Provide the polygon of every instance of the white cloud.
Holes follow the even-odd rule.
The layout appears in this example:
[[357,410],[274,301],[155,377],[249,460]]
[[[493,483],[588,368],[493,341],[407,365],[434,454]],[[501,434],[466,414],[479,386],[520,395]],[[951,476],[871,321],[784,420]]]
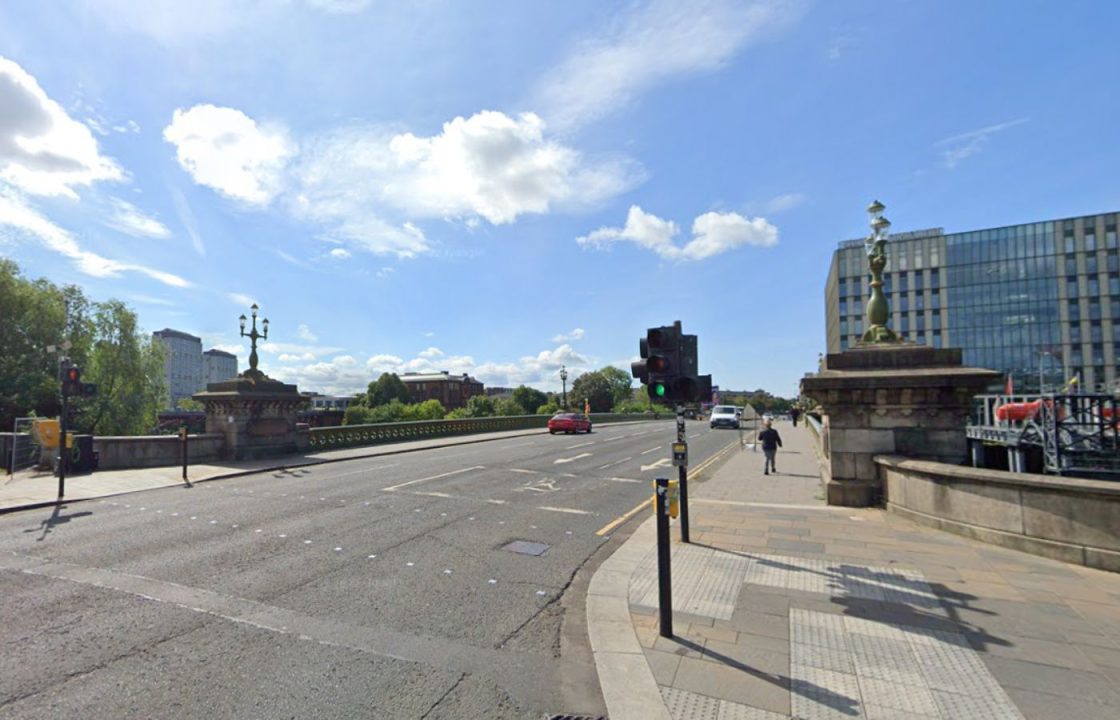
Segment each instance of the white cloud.
[[561,343],[575,340],[579,340],[583,338],[585,334],[585,330],[582,328],[575,328],[570,333],[557,335],[552,338],[553,342]]
[[57,102],[49,98],[34,78],[13,61],[0,57],[0,142],[0,179],[31,195],[60,196],[78,199],[73,186],[87,186],[97,181],[124,179],[124,173],[114,161],[100,154],[97,142],[87,126],[72,119]]
[[351,253],[344,248],[335,248],[329,251],[330,257],[337,259],[347,259],[351,257]]
[[318,338],[317,338],[306,324],[299,324],[297,328],[297,336],[302,340],[310,342],[316,342]]
[[313,358],[340,352],[342,348],[330,346],[320,346],[269,341],[264,341],[259,346],[262,352],[279,355],[286,354],[301,356],[309,355]]
[[643,210],[635,205],[629,209],[625,226],[621,228],[602,227],[576,240],[580,245],[603,248],[620,241],[631,242],[654,252],[665,259],[676,260],[701,260],[745,245],[772,246],[778,243],[778,230],[764,218],[747,218],[735,213],[706,213],[697,217],[692,224],[692,239],[681,247],[672,242],[680,230],[675,222],[662,219]]
[[19,195],[0,186],[0,226],[6,226],[39,239],[47,248],[72,260],[79,272],[96,277],[116,277],[125,272],[133,272],[145,275],[169,286],[181,288],[191,287],[191,283],[176,275],[137,264],[120,262],[82,249],[72,234],[40,214]]
[[1024,117],[971,131],[940,140],[934,143],[934,147],[945,148],[941,151],[943,162],[946,168],[952,169],[962,161],[982,151],[984,147],[992,136],[1007,129],[1026,122],[1030,119]]
[[171,197],[181,224],[186,230],[188,235],[191,239],[193,248],[199,256],[205,257],[206,251],[205,246],[200,235],[197,230],[193,213],[185,197],[181,191],[176,188],[170,188]]
[[259,305],[255,299],[249,295],[241,293],[228,293],[227,296],[234,304],[247,308],[251,307],[253,305]]
[[473,225],[480,217],[495,225],[511,223],[524,214],[544,214],[557,207],[591,206],[628,189],[643,179],[643,172],[631,162],[618,159],[588,161],[579,152],[547,137],[542,120],[530,112],[514,118],[497,111],[483,111],[466,118],[460,116],[444,124],[439,134],[428,136],[391,132],[368,126],[347,127],[303,141],[300,160],[293,169],[291,211],[295,216],[327,225],[324,237],[376,253],[410,257],[430,251],[428,240],[417,226],[407,221],[391,221],[392,217],[452,219]]
[[670,78],[719,68],[748,44],[772,36],[788,23],[800,16],[802,3],[783,0],[762,0],[744,3],[727,0],[705,0],[683,3],[678,0],[655,0],[633,6],[615,22],[607,24],[599,34],[585,39],[573,47],[569,56],[544,78],[532,107],[544,107],[543,115],[556,127],[565,129],[591,122],[628,103],[654,85]]
[[798,206],[804,203],[806,199],[805,195],[801,193],[786,193],[769,199],[763,206],[763,211],[767,214],[774,214],[786,211]]
[[112,198],[113,215],[104,222],[109,226],[134,237],[146,237],[160,239],[167,239],[172,236],[170,230],[156,219],[146,215],[132,204],[120,199]]
[[286,130],[280,127],[260,125],[242,112],[232,108],[204,104],[194,106],[187,110],[175,109],[171,122],[163,131],[164,139],[175,146],[178,163],[198,183],[210,187],[231,198],[254,205],[267,205],[280,190],[284,166],[296,150],[288,138]]
[[315,362],[301,353],[290,352],[277,358],[287,366],[269,369],[269,375],[288,382],[295,382],[303,389],[335,394],[348,394],[362,391],[384,371],[402,375],[408,372],[424,373],[447,371],[452,374],[466,373],[490,386],[513,386],[524,384],[546,390],[559,390],[558,371],[563,364],[576,376],[582,371],[592,369],[592,359],[577,352],[569,345],[563,344],[554,348],[510,362],[491,361],[478,363],[469,355],[448,355],[438,348],[429,347],[410,360],[391,354],[374,354],[361,363],[349,354],[326,361]]
[[377,271],[376,276],[379,278],[384,279],[389,277],[395,272],[395,268],[391,267],[382,267]]

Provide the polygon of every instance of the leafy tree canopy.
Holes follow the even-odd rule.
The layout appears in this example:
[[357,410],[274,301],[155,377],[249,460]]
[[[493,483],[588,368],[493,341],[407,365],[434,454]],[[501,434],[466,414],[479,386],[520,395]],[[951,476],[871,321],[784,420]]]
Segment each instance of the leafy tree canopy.
[[371,408],[390,403],[394,399],[404,404],[411,403],[411,397],[404,382],[394,373],[383,373],[379,378],[369,384],[366,394],[366,405]]
[[613,389],[611,383],[602,371],[593,371],[582,374],[574,380],[569,396],[569,404],[572,410],[582,411],[585,400],[589,403],[592,412],[608,412],[612,409],[614,401]]
[[631,398],[633,377],[630,372],[617,367],[609,365],[598,371],[607,381],[611,389],[613,407],[625,402]]
[[535,414],[540,406],[548,402],[548,398],[544,392],[522,385],[521,385],[513,391],[512,399],[529,414]]

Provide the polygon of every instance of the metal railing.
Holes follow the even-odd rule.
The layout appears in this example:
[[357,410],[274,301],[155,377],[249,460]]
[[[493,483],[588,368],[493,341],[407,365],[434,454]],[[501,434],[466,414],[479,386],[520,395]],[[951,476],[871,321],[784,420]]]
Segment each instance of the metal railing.
[[[526,415],[525,416],[491,417],[385,423],[314,428],[310,429],[310,449],[315,450],[335,449],[479,433],[529,429],[546,429],[550,415]],[[590,417],[592,425],[615,422],[665,419],[670,416],[663,414],[634,414],[592,413]]]

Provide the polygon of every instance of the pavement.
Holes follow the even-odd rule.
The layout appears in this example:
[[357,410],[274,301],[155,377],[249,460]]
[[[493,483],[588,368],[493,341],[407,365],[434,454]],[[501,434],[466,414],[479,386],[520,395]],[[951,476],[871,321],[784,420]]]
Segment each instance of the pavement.
[[[90,474],[68,475],[65,481],[65,502],[74,502],[157,488],[182,485],[266,471],[281,470],[333,462],[398,454],[436,448],[485,442],[521,436],[543,434],[545,430],[538,428],[438,438],[280,456],[266,459],[189,464],[185,481],[182,465],[127,469],[99,470]],[[58,479],[50,471],[24,470],[11,475],[0,474],[0,513],[53,505],[58,503]]]
[[588,630],[610,720],[777,720],[787,718],[952,719],[993,718],[1023,720],[1120,718],[1120,575],[1063,563],[992,546],[920,526],[882,510],[829,507],[824,503],[813,439],[807,430],[784,423],[778,426],[785,444],[777,456],[778,475],[762,475],[763,455],[748,444],[705,478],[703,474],[690,483],[690,544],[679,542],[679,521],[672,521],[671,563],[673,610],[673,637],[659,635],[655,521],[650,516],[594,574],[587,595]]

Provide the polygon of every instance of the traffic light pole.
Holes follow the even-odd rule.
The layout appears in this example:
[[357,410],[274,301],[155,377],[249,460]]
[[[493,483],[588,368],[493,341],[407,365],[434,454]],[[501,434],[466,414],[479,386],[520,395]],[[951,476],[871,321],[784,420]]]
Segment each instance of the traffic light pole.
[[[678,469],[678,473],[680,501],[680,519],[681,539],[682,543],[689,543],[689,519],[687,481],[687,464],[681,464]],[[677,405],[676,409],[677,415],[677,442],[687,444],[684,411],[684,405]]]
[[66,447],[67,429],[68,401],[68,393],[63,390],[62,395],[59,441],[58,470],[58,499],[62,500],[64,496],[65,479],[68,456],[68,448]]

